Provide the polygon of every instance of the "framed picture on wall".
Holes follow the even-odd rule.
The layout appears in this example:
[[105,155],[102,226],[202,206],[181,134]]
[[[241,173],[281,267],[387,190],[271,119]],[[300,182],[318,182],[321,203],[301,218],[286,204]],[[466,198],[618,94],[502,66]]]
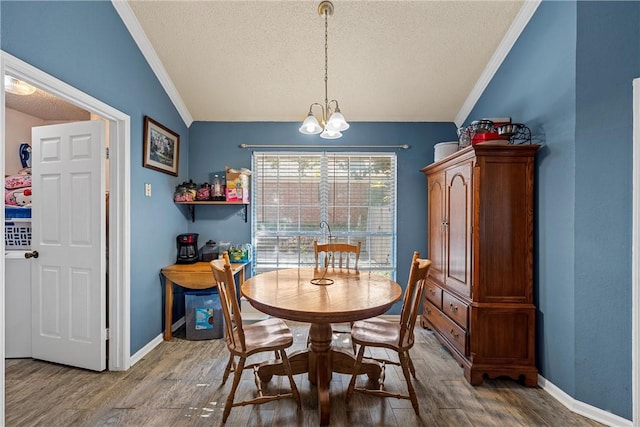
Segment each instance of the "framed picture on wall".
[[143,166],[152,169],[178,177],[179,155],[179,147],[180,139],[179,135],[146,115],[144,121],[143,152]]

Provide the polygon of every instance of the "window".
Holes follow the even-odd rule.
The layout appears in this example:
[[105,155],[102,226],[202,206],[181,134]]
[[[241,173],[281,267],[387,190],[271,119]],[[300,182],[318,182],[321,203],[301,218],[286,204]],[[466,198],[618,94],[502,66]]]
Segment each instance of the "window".
[[[254,256],[256,273],[302,265],[314,265],[313,241],[317,240],[321,243],[329,241],[353,243],[361,241],[362,246],[359,264],[359,270],[378,272],[395,279],[396,248],[396,155],[387,153],[257,153],[253,154],[252,240],[255,248]],[[330,227],[321,227],[321,221],[325,221]]]

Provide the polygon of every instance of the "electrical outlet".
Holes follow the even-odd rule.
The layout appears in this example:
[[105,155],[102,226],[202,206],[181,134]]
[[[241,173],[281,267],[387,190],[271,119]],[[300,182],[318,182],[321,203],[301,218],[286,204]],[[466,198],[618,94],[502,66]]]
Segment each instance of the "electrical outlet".
[[151,197],[152,194],[151,185],[150,183],[145,183],[145,196],[147,197]]

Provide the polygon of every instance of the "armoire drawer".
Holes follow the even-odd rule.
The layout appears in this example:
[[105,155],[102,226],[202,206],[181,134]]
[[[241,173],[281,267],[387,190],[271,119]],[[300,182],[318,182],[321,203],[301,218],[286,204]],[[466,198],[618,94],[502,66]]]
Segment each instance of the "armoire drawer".
[[425,304],[423,316],[425,316],[430,324],[458,350],[462,355],[466,355],[466,331],[451,320],[438,309],[429,302],[427,301]]
[[428,321],[435,330],[439,330],[437,323],[437,317],[436,313],[440,310],[434,306],[429,300],[425,299],[424,301],[422,317]]
[[468,304],[462,301],[448,293],[449,292],[444,291],[442,297],[442,311],[464,329],[468,329]]
[[432,283],[428,281],[425,281],[425,287],[424,294],[426,299],[427,299],[437,307],[440,308],[442,307],[442,296],[443,292],[441,288]]

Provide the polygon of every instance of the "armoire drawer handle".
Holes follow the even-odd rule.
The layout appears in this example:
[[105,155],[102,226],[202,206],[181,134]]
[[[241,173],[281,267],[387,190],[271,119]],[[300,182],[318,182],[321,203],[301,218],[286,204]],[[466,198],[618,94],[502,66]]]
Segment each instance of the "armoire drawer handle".
[[458,310],[458,306],[454,306],[451,302],[449,305],[450,310],[453,312],[457,312]]
[[456,339],[458,339],[460,335],[456,333],[455,332],[452,328],[450,331],[450,334]]
[[436,291],[432,288],[429,288],[429,290],[430,294],[434,296],[436,295]]

